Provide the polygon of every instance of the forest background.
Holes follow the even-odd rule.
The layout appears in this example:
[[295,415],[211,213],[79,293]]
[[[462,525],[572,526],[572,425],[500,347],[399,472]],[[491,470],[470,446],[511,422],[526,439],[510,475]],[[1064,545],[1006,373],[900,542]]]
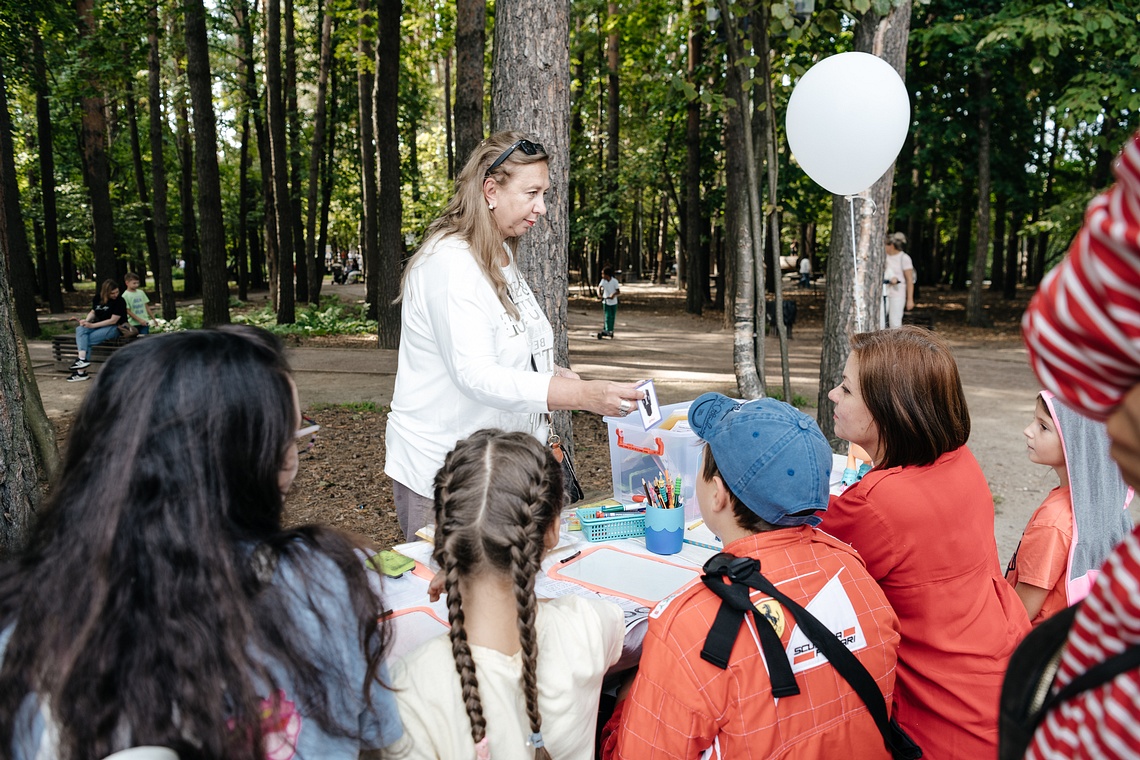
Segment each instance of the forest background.
[[[878,279],[855,274],[880,271],[886,232],[906,232],[920,287],[969,289],[969,324],[987,324],[984,288],[1008,299],[1035,285],[1064,252],[1092,195],[1110,182],[1111,157],[1140,121],[1140,11],[1124,0],[845,0],[730,2],[643,0],[209,0],[0,0],[0,243],[7,266],[0,269],[0,487],[6,521],[0,536],[19,534],[55,455],[19,335],[38,336],[40,314],[64,311],[63,294],[133,270],[161,303],[161,319],[171,328],[199,323],[179,318],[174,300],[201,296],[201,324],[225,324],[251,291],[270,290],[275,323],[289,326],[320,312],[326,260],[359,253],[368,289],[364,311],[344,321],[376,333],[379,347],[396,346],[400,311],[392,306],[402,265],[444,203],[466,155],[491,130],[519,128],[552,153],[551,222],[525,238],[520,258],[558,333],[564,333],[567,286],[596,283],[601,266],[612,264],[629,279],[677,280],[688,312],[720,311],[734,332],[734,365],[741,396],[765,394],[763,330],[755,329],[769,299],[781,313],[780,257],[807,255],[827,277],[819,402],[819,423],[831,434],[829,389],[841,370],[850,333],[878,321]],[[799,76],[821,58],[851,49],[881,55],[904,77],[911,101],[911,126],[896,166],[854,203],[823,191],[801,171],[787,148],[782,115]],[[782,392],[791,398],[785,361]]]

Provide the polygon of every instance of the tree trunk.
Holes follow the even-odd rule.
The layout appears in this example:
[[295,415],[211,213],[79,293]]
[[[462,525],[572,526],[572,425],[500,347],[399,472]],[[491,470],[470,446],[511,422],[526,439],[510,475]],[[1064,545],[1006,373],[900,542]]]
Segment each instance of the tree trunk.
[[9,557],[24,547],[31,526],[39,511],[50,474],[55,470],[58,460],[54,430],[46,415],[28,356],[26,344],[9,296],[11,284],[5,267],[0,265],[0,558]]
[[266,73],[267,127],[272,160],[272,170],[278,251],[278,283],[277,324],[291,324],[295,322],[293,219],[293,210],[290,198],[288,153],[286,135],[287,129],[282,88],[281,53],[281,0],[267,0],[266,41]]
[[[686,312],[701,315],[704,299],[704,285],[700,282],[701,234],[700,137],[701,103],[699,98],[693,97],[686,105],[686,160],[684,181],[685,189],[685,242],[684,247],[686,258]],[[688,80],[700,92],[700,83],[697,79],[697,72],[703,57],[702,35],[705,12],[704,0],[693,0],[691,5],[688,62]]]
[[319,237],[318,250],[322,258],[329,247],[327,238],[329,217],[333,184],[334,162],[336,151],[336,145],[338,117],[338,68],[334,63],[330,75],[330,90],[328,122],[329,126],[328,143],[325,155],[322,161],[321,182],[321,201],[319,221]]
[[769,20],[767,9],[759,9],[758,14],[762,20],[758,48],[759,65],[758,77],[763,83],[766,105],[764,123],[764,139],[768,185],[767,215],[770,226],[770,242],[775,314],[775,323],[780,349],[783,398],[788,403],[792,402],[787,328],[783,319],[783,279],[780,258],[781,252],[777,150],[777,141],[774,98],[772,90],[772,73],[770,69]]
[[174,320],[177,314],[173,285],[167,202],[168,193],[163,141],[165,125],[162,112],[161,76],[158,37],[158,14],[156,1],[148,8],[148,66],[149,134],[153,199],[153,215],[156,246],[156,256],[157,268],[154,274],[162,305],[163,320]]
[[[117,273],[108,161],[105,149],[106,133],[105,105],[98,78],[92,70],[82,76],[82,135],[81,139],[84,176],[90,198],[93,227],[93,246],[97,282],[115,278]],[[75,6],[80,20],[79,31],[81,38],[94,38],[97,33],[94,15],[94,0],[75,0]]]
[[[147,263],[153,272],[157,272],[157,247],[148,192],[142,158],[141,142],[138,125],[137,108],[137,101],[134,90],[133,78],[128,77],[125,84],[124,97],[127,109],[133,172],[137,191],[144,214],[144,232],[148,250]],[[137,273],[140,278],[140,287],[146,287],[147,270],[145,265]]]
[[187,74],[193,109],[199,211],[203,294],[203,325],[209,327],[230,323],[227,260],[225,233],[222,210],[215,118],[212,96],[205,7],[202,0],[185,0],[185,33],[187,49]]
[[[840,196],[833,196],[831,242],[827,271],[826,300],[817,419],[821,429],[837,451],[846,451],[847,444],[835,439],[833,416],[834,406],[826,394],[840,382],[849,351],[849,340],[855,333],[878,328],[882,296],[881,276],[885,265],[885,248],[883,242],[888,231],[888,215],[894,172],[893,166],[867,191],[872,202],[850,203]],[[905,2],[882,17],[871,10],[861,16],[855,32],[855,50],[877,55],[892,65],[904,80],[911,5]],[[852,239],[852,210],[857,213],[854,239]]]
[[981,101],[978,113],[978,170],[977,231],[971,280],[967,299],[966,320],[968,325],[976,327],[987,327],[991,324],[984,311],[983,295],[985,275],[990,243],[991,205],[990,201],[991,185],[990,143],[991,137],[990,74],[984,70],[979,76],[977,96]]
[[0,245],[7,261],[17,316],[24,334],[39,336],[39,328],[35,298],[37,287],[35,268],[27,237],[27,231],[21,214],[18,179],[16,173],[12,125],[9,112],[5,75],[0,61]]
[[301,204],[302,190],[302,155],[300,118],[297,97],[297,79],[294,0],[284,0],[285,62],[285,87],[288,149],[290,198],[292,209],[295,284],[294,296],[296,300],[306,300],[308,296],[308,268],[305,256],[304,217]]
[[326,0],[321,29],[317,98],[309,165],[306,228],[306,262],[308,286],[307,301],[318,306],[323,282],[323,249],[318,251],[316,229],[318,206],[318,195],[321,160],[323,156],[326,126],[328,85],[332,59],[332,32],[334,9],[331,0]]
[[379,178],[379,189],[377,201],[378,248],[377,265],[374,270],[377,284],[378,347],[393,349],[399,346],[401,323],[401,308],[395,301],[399,294],[401,263],[403,255],[401,184],[398,113],[401,0],[379,0],[374,108]]
[[450,183],[456,177],[454,138],[454,122],[452,108],[452,86],[451,77],[452,61],[451,48],[445,51],[443,65],[443,96],[447,166],[447,178]]
[[485,0],[456,0],[456,79],[454,117],[455,125],[455,174],[459,173],[471,153],[483,138],[484,72],[486,5]]
[[740,69],[734,56],[727,70],[725,90],[727,98],[734,102],[725,112],[725,223],[728,252],[725,257],[734,259],[735,287],[729,291],[732,295],[732,326],[734,330],[733,364],[737,382],[738,394],[743,398],[758,398],[764,394],[756,361],[754,342],[757,326],[755,307],[754,257],[749,197],[749,176],[745,146],[746,113],[750,106],[742,91]]
[[263,118],[262,110],[259,105],[254,111],[255,130],[257,134],[259,162],[260,166],[263,208],[264,240],[264,254],[268,278],[268,287],[272,304],[277,310],[278,302],[278,239],[276,213],[276,204],[272,166],[272,151],[267,127]]
[[995,292],[1003,291],[1005,282],[1004,259],[1005,225],[1007,220],[1006,205],[1006,195],[998,191],[995,195],[993,250],[991,268],[991,284],[989,290]]
[[377,201],[378,190],[377,181],[376,150],[374,132],[374,75],[367,63],[375,59],[374,44],[376,33],[374,25],[374,0],[359,0],[360,22],[358,50],[359,145],[361,156],[362,210],[360,246],[364,264],[367,306],[366,316],[370,319],[377,319],[378,278]]
[[1022,219],[1020,213],[1015,212],[1013,215],[1008,236],[1005,243],[1006,264],[1005,269],[1005,282],[1002,296],[1009,301],[1016,297],[1016,289],[1020,274],[1020,268],[1018,264],[1018,251],[1019,235]]
[[599,257],[603,265],[609,265],[622,269],[617,257],[618,218],[620,207],[618,192],[618,166],[620,150],[619,114],[620,106],[619,74],[620,60],[620,32],[617,2],[610,0],[607,8],[610,31],[606,39],[607,83],[606,90],[607,97],[606,162],[602,180],[604,184],[604,204],[608,209],[601,236]]
[[[189,130],[189,113],[185,99],[178,95],[175,102],[176,118],[180,163],[180,199],[183,271],[183,298],[193,298],[201,294],[200,249],[194,199],[194,149]],[[182,76],[180,60],[175,57],[175,76]]]
[[[549,150],[550,188],[546,196],[547,224],[539,224],[519,240],[518,265],[549,319],[554,331],[555,362],[568,367],[567,304],[568,284],[570,127],[569,0],[498,0],[496,14],[492,86],[492,131],[515,129],[530,133]],[[570,432],[569,412],[555,413],[555,428],[561,434]]]
[[958,291],[966,290],[967,272],[971,247],[973,212],[973,197],[975,178],[971,178],[963,181],[960,188],[956,236],[953,252],[953,256],[951,280],[951,288]]
[[40,176],[40,184],[45,244],[45,271],[47,278],[47,299],[51,313],[58,314],[64,311],[61,286],[61,275],[56,194],[53,134],[43,42],[37,26],[32,26],[33,60],[33,84],[36,94],[37,139]]

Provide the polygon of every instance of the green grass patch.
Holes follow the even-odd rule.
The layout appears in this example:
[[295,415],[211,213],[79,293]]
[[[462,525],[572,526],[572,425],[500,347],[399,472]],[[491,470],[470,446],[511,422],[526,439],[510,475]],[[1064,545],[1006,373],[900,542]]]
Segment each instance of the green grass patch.
[[74,332],[75,324],[68,322],[53,322],[45,324],[41,324],[38,340],[50,340],[59,335]]
[[[297,305],[294,324],[277,324],[277,314],[269,303],[256,307],[231,297],[230,303],[231,321],[236,324],[244,324],[259,327],[278,335],[335,335],[376,334],[378,321],[365,319],[366,304],[342,304],[336,296],[322,297],[322,306]],[[154,332],[171,332],[202,327],[201,305],[193,305],[180,308],[176,319],[168,321],[156,317]]]

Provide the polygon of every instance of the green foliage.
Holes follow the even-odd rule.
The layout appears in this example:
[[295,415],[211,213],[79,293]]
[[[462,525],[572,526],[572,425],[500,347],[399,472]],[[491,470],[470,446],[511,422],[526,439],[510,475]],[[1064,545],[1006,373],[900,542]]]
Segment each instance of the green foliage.
[[309,407],[309,411],[316,413],[328,410],[347,410],[358,414],[367,413],[373,413],[377,414],[390,412],[390,407],[370,401],[360,401],[335,404],[327,403],[321,403]]

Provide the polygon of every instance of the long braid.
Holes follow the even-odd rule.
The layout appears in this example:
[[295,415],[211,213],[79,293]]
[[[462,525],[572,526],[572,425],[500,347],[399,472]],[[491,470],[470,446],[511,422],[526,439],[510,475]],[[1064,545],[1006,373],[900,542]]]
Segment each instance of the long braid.
[[456,670],[460,678],[463,702],[471,724],[472,742],[479,743],[486,735],[486,723],[479,691],[475,665],[464,625],[464,614],[462,608],[458,566],[448,554],[448,562],[444,567],[448,609],[448,614],[450,625],[449,633]]
[[522,683],[531,733],[536,740],[535,760],[550,760],[550,753],[542,746],[537,677],[538,650],[536,624],[537,608],[534,587],[544,549],[545,536],[561,510],[562,488],[560,466],[538,441],[526,434],[483,429],[455,446],[437,475],[435,486],[436,548],[433,557],[444,573],[453,657],[460,680],[461,694],[471,725],[471,735],[479,753],[488,753],[486,724],[472,655],[464,626],[460,580],[487,571],[506,574],[513,583],[518,631],[523,665]]
[[[538,704],[537,671],[538,645],[535,623],[537,603],[534,592],[535,577],[539,569],[543,546],[543,531],[539,530],[532,518],[532,509],[529,504],[519,511],[520,522],[514,538],[511,542],[511,571],[515,592],[518,630],[523,664],[522,683],[526,704],[526,709],[532,735],[541,736],[541,716]],[[535,748],[535,760],[550,760],[550,755],[543,745]]]

